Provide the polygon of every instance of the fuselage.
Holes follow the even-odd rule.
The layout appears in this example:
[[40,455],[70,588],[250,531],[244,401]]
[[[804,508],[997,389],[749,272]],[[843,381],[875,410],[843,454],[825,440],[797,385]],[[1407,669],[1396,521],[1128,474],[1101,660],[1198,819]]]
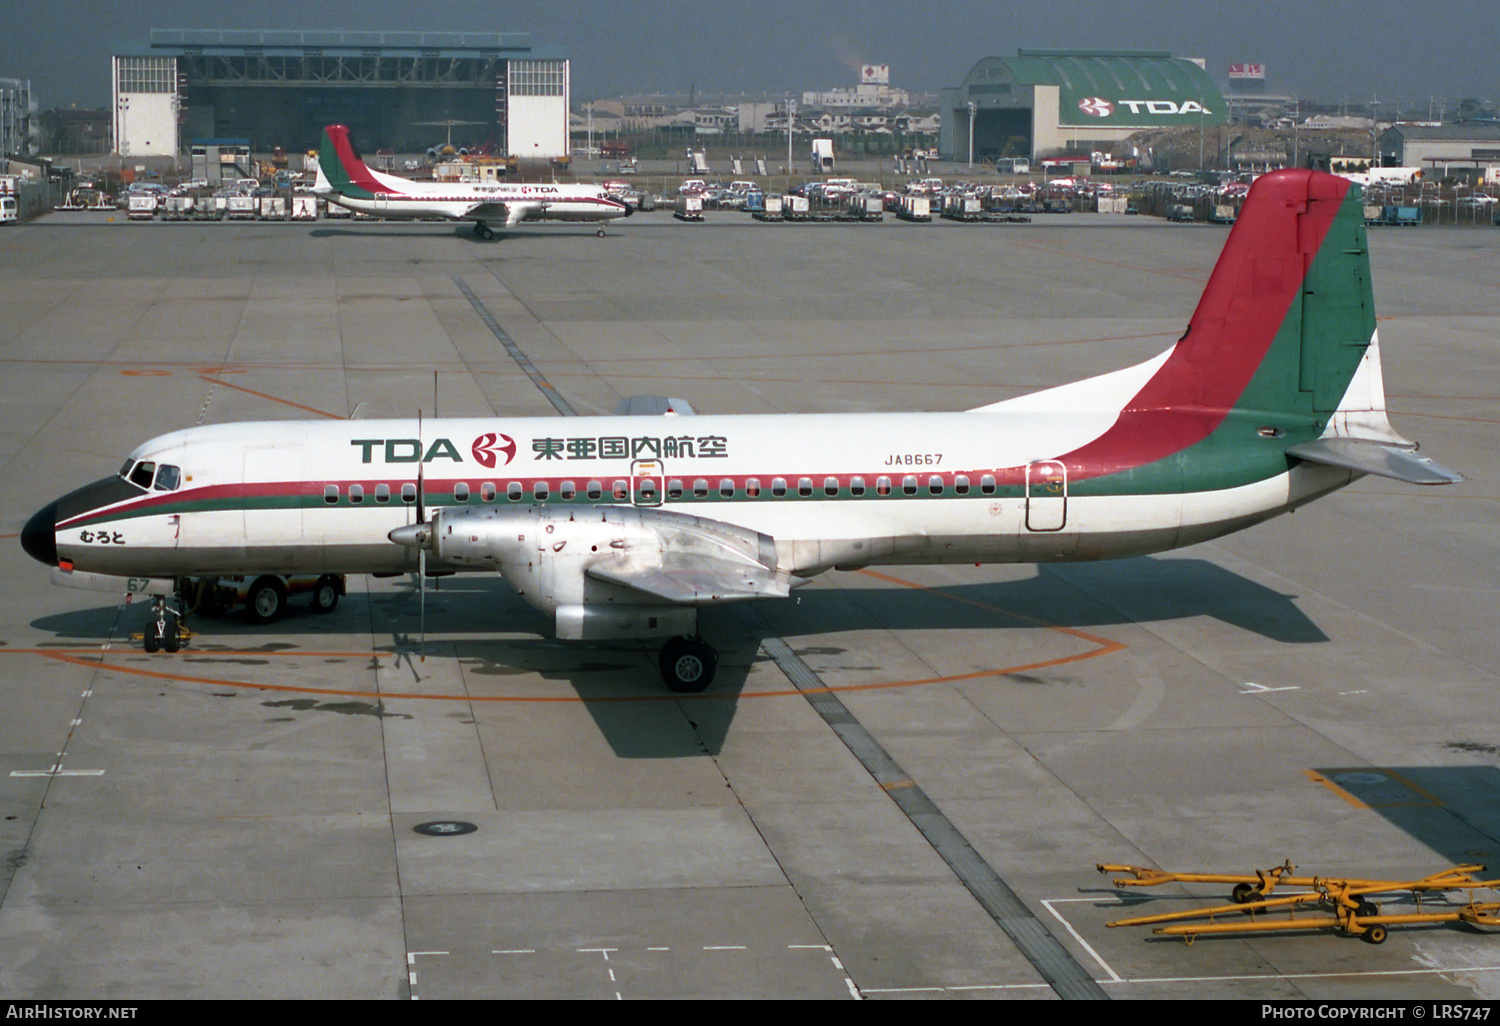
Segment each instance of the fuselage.
[[1119,466],[1056,458],[1088,447],[1112,418],[1001,409],[968,413],[514,419],[498,418],[227,424],[177,431],[138,446],[119,476],[87,486],[38,514],[31,536],[52,523],[58,562],[101,574],[159,577],[262,573],[396,573],[416,568],[413,550],[390,542],[389,531],[448,510],[484,507],[586,508],[611,505],[685,512],[773,537],[779,570],[806,576],[837,566],[908,563],[1041,561],[1108,558],[1164,550],[1247,526],[1345,484],[1351,472],[1292,461],[1271,440],[1228,473],[1180,460],[1148,479]]
[[628,207],[611,197],[601,187],[588,185],[541,184],[425,183],[408,181],[401,190],[375,194],[366,198],[333,192],[328,193],[330,201],[355,211],[381,217],[421,219],[438,218],[515,223],[530,220],[552,220],[574,222],[601,222],[628,216]]

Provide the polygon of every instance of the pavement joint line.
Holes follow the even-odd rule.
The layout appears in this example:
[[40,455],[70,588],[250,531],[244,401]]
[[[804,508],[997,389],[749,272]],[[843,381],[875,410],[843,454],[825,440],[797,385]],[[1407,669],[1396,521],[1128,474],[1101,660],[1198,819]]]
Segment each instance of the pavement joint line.
[[454,275],[453,280],[485,325],[506,350],[517,365],[528,377],[559,414],[572,417],[578,416],[577,412],[535,366],[526,354],[513,340],[462,278]]
[[761,614],[747,603],[735,604],[734,612],[786,676],[806,695],[807,699],[877,782],[1049,985],[1063,999],[1109,1000],[1107,993],[991,867],[919,786],[887,788],[885,781],[906,781],[911,779],[821,679],[782,638],[775,636]]

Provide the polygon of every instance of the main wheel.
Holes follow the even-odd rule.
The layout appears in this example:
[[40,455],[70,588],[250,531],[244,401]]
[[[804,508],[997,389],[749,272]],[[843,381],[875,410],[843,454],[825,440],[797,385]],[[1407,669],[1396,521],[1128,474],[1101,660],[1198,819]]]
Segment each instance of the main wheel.
[[161,640],[163,648],[170,653],[179,652],[181,645],[181,639],[179,625],[179,618],[174,613],[168,612],[164,620],[159,624],[162,634]]
[[259,624],[268,624],[279,618],[285,611],[287,597],[285,586],[278,577],[264,576],[256,579],[251,585],[247,594],[246,615],[253,622]]
[[715,674],[718,654],[712,647],[696,638],[677,637],[668,641],[660,655],[660,668],[664,681],[669,689],[678,693],[695,693],[703,691],[712,681]]
[[315,612],[322,613],[330,613],[335,609],[338,603],[340,592],[337,579],[331,575],[324,575],[317,580],[311,594],[312,607]]
[[145,652],[154,653],[158,651],[161,645],[162,635],[159,621],[154,618],[147,623],[143,636],[143,644]]

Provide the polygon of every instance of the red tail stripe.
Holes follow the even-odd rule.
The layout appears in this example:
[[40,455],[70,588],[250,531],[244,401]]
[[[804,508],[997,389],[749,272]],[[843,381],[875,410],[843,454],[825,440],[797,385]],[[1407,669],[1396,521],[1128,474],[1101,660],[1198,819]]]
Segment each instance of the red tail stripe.
[[349,129],[342,125],[330,125],[325,129],[334,145],[335,151],[345,172],[354,184],[373,193],[398,194],[396,190],[379,181],[365,164],[355,156],[349,140]]
[[[1184,336],[1166,362],[1126,405],[1116,423],[1101,437],[1059,458],[1073,468],[1073,477],[1095,477],[1141,466],[1174,454],[1204,439],[1222,423],[1265,359],[1303,284],[1307,268],[1316,256],[1352,183],[1345,179],[1308,170],[1287,170],[1263,176],[1255,181]],[[1178,415],[1161,417],[1169,409]]]

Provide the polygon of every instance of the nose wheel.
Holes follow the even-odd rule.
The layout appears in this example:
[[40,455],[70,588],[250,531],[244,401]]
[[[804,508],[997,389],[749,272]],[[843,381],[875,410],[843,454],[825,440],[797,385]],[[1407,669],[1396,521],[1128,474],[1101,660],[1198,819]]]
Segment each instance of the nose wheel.
[[483,221],[474,223],[474,233],[478,238],[488,241],[493,239],[495,232]]
[[170,653],[180,651],[184,632],[181,624],[182,618],[181,613],[169,606],[165,597],[157,597],[153,605],[151,616],[145,627],[142,638],[144,650],[148,653],[164,650]]
[[669,689],[677,693],[697,693],[703,691],[713,680],[717,666],[718,654],[714,648],[698,638],[679,636],[668,641],[660,654],[660,668],[663,679]]

